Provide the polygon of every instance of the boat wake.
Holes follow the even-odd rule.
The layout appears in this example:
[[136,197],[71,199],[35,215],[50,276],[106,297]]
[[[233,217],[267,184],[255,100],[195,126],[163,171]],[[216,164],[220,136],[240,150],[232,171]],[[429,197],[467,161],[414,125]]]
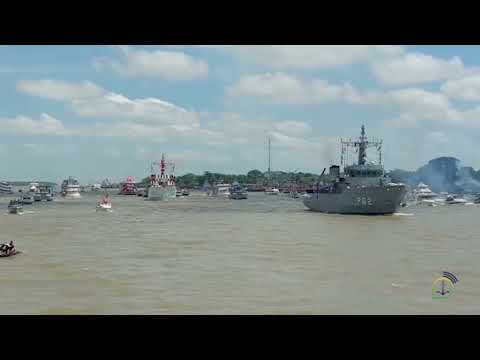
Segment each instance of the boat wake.
[[392,215],[397,216],[414,216],[414,214],[412,213],[405,213],[397,212],[399,213],[395,213]]

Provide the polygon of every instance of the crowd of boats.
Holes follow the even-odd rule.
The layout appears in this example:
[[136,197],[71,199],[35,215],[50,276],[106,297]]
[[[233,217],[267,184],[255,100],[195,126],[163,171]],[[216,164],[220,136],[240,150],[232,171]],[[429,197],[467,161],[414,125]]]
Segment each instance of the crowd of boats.
[[431,190],[427,184],[420,182],[416,188],[406,194],[405,200],[402,204],[402,206],[417,205],[435,206],[442,205],[457,205],[480,204],[480,193],[466,195],[456,194],[450,194],[446,192],[442,192],[436,193]]
[[[264,193],[269,196],[286,195],[295,199],[301,198],[304,204],[308,209],[319,212],[346,214],[390,214],[395,212],[401,207],[416,205],[426,205],[430,206],[464,204],[480,204],[480,194],[474,195],[467,199],[458,194],[434,193],[427,184],[421,183],[410,192],[405,184],[392,182],[385,173],[381,156],[382,141],[367,139],[364,126],[361,127],[361,137],[355,140],[341,140],[342,149],[341,156],[342,173],[338,164],[330,166],[328,175],[323,171],[317,182],[316,187],[306,191],[293,188],[281,190],[274,186],[265,187]],[[128,177],[119,188],[118,195],[136,195],[150,201],[166,201],[181,197],[189,196],[189,189],[178,189],[174,163],[166,161],[163,153],[161,161],[151,163],[151,170],[147,185],[139,189],[133,177]],[[9,213],[16,214],[21,213],[24,205],[29,205],[39,201],[52,201],[56,194],[51,187],[33,181],[26,192],[21,192],[19,197],[10,201],[8,207]],[[248,199],[249,188],[236,182],[229,184],[220,181],[212,185],[206,180],[201,190],[206,196],[242,200]],[[76,178],[70,177],[61,183],[60,196],[69,199],[79,199],[83,190]],[[96,211],[112,211],[112,204],[106,191],[97,205]],[[377,162],[367,159],[367,149],[372,147],[376,149],[379,157]],[[0,193],[12,194],[11,189],[7,183],[0,181]],[[102,191],[102,186],[92,186],[92,191]],[[270,171],[270,141],[269,143],[269,173]],[[157,165],[159,171],[154,171]]]

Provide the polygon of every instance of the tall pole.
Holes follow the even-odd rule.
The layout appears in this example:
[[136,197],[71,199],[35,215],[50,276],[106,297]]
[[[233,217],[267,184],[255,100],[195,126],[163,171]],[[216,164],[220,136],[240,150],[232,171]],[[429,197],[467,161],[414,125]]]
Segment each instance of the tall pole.
[[271,165],[271,140],[269,136],[268,139],[268,173],[270,177]]

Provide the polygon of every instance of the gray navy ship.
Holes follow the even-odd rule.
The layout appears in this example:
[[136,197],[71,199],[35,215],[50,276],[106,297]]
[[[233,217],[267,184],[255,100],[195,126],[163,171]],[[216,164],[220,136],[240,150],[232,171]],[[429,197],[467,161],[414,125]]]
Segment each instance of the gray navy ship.
[[[406,188],[404,184],[393,183],[385,174],[381,156],[382,141],[368,141],[364,131],[366,127],[362,126],[360,139],[354,141],[350,140],[346,141],[341,140],[342,147],[341,164],[344,168],[344,172],[340,174],[340,166],[336,165],[331,166],[328,174],[324,174],[326,169],[323,170],[315,191],[304,198],[303,202],[306,207],[314,211],[328,213],[377,215],[394,213],[399,208],[406,193]],[[375,147],[378,152],[378,165],[371,161],[367,163],[367,151],[368,147]],[[347,165],[352,153],[358,152],[358,163]]]

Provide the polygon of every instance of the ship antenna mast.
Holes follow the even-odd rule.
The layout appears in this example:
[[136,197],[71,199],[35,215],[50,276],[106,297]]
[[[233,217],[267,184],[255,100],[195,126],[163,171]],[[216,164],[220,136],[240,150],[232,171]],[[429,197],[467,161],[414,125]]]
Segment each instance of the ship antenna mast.
[[360,141],[356,144],[359,148],[359,152],[358,163],[360,165],[365,165],[366,161],[366,151],[367,147],[369,144],[366,137],[365,132],[365,127],[366,126],[362,125],[361,130],[361,134]]
[[162,178],[164,177],[165,169],[165,160],[163,152],[162,155],[162,160],[161,158],[160,166],[161,174],[160,174]]
[[272,138],[268,137],[268,173],[270,177],[271,165],[271,139]]
[[342,154],[346,148],[346,152],[342,159],[345,157],[347,163],[349,161],[349,157],[348,150],[350,147],[357,148],[358,152],[358,165],[366,165],[367,155],[367,148],[372,147],[376,147],[379,154],[379,166],[382,162],[381,152],[382,142],[375,139],[368,141],[365,131],[365,127],[366,126],[362,125],[361,130],[361,134],[360,138],[356,141],[349,140],[345,141],[341,140],[342,146]]

